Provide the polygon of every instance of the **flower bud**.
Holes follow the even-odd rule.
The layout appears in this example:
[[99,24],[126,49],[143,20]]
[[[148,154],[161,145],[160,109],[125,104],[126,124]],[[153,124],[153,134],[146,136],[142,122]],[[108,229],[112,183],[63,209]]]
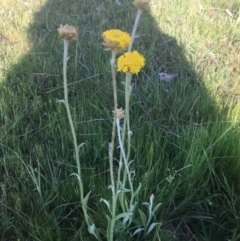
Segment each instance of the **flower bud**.
[[[119,120],[124,118],[125,116],[125,112],[122,108],[118,108],[120,109],[117,109],[117,119],[119,119]],[[115,115],[114,111],[113,112]]]
[[150,0],[134,0],[133,4],[134,4],[136,8],[143,10],[147,10],[151,7],[149,6]]
[[72,41],[76,39],[77,35],[77,31],[75,27],[67,24],[63,26],[62,23],[58,29],[58,32],[61,38],[68,41]]

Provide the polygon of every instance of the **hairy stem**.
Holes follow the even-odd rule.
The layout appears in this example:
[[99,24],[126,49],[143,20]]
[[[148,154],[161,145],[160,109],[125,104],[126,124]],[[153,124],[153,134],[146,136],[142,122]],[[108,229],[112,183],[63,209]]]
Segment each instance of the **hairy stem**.
[[113,167],[113,156],[115,141],[116,132],[117,116],[117,91],[116,72],[116,68],[115,64],[116,58],[116,52],[112,51],[111,66],[111,70],[113,86],[114,106],[114,117],[112,129],[112,133],[111,142],[109,145],[109,155],[110,175],[111,182],[112,198],[112,216],[109,233],[110,234],[109,241],[113,241],[113,234],[115,223],[116,210],[117,198],[115,182],[114,178]]
[[84,204],[83,199],[84,201],[84,187],[82,179],[81,169],[81,165],[80,161],[78,143],[77,145],[77,140],[75,128],[74,126],[69,104],[68,97],[67,78],[67,73],[68,49],[69,41],[65,40],[64,41],[64,47],[63,66],[63,71],[64,91],[64,101],[70,126],[73,139],[75,153],[75,157],[77,166],[78,175],[78,182],[80,190],[80,199],[82,204],[82,208],[84,213],[85,220],[88,226],[88,228],[91,224],[89,217],[87,213],[87,204]]
[[128,52],[130,52],[132,50],[132,46],[135,39],[137,28],[139,20],[143,11],[140,9],[137,10],[137,15],[136,15],[134,24],[133,29],[131,35],[131,42],[128,48]]
[[131,87],[131,83],[132,75],[131,73],[126,73],[125,90],[125,123],[124,121],[125,126],[124,131],[127,132],[127,153],[126,158],[124,162],[125,171],[124,172],[123,185],[125,188],[126,178],[128,178],[128,182],[131,190],[131,195],[130,206],[133,202],[134,192],[132,182],[132,180],[129,168],[130,149],[131,147],[131,139],[130,120],[130,112],[129,114],[130,109],[129,104],[130,106]]

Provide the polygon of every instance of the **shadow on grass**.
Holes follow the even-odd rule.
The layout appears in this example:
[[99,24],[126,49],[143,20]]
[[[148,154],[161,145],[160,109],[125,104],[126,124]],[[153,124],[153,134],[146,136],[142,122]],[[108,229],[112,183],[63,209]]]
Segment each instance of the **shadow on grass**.
[[[0,231],[2,240],[80,240],[91,240],[86,232],[83,224],[77,184],[75,178],[69,174],[76,172],[72,141],[64,106],[56,102],[63,98],[62,73],[62,51],[63,45],[57,34],[57,29],[62,22],[78,26],[79,33],[78,40],[70,44],[68,76],[70,101],[76,125],[79,142],[87,143],[81,151],[81,156],[84,167],[85,188],[92,191],[90,206],[97,221],[97,225],[104,228],[106,224],[104,207],[98,205],[101,197],[110,197],[108,173],[108,142],[111,132],[112,92],[109,62],[110,54],[103,50],[101,35],[106,29],[115,28],[130,32],[135,15],[135,10],[131,3],[118,6],[112,3],[99,1],[65,1],[50,0],[34,17],[34,22],[29,28],[29,38],[34,47],[16,65],[12,66],[1,89],[2,103],[1,173],[2,203],[0,216],[2,225]],[[162,240],[215,240],[224,237],[231,239],[239,224],[236,191],[239,187],[238,174],[239,163],[238,133],[227,121],[218,108],[205,87],[201,77],[197,75],[193,64],[187,61],[184,48],[174,38],[160,31],[159,25],[149,13],[144,13],[141,19],[137,37],[133,47],[146,57],[146,67],[133,81],[131,116],[133,139],[132,157],[135,161],[136,186],[140,181],[143,185],[141,202],[147,201],[152,192],[156,195],[155,201],[163,203],[156,218],[164,223],[159,232]],[[171,83],[160,82],[158,72],[173,73],[178,75]],[[119,73],[119,107],[124,106],[122,81],[124,77]]]

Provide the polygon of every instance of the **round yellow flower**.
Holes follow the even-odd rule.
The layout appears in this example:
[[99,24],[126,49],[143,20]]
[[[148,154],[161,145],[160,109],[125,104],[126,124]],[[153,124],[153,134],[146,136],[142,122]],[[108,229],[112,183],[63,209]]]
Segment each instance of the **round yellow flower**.
[[123,51],[130,45],[131,39],[130,35],[127,33],[117,29],[111,29],[113,30],[108,30],[104,32],[103,32],[102,36],[104,41],[103,44],[103,45],[107,47],[107,50],[111,50],[117,52],[121,52]]
[[138,74],[141,69],[142,68],[143,68],[145,64],[145,60],[143,56],[136,51],[132,51],[134,52],[128,52],[124,54],[119,57],[117,63],[118,71],[121,71],[127,73]]

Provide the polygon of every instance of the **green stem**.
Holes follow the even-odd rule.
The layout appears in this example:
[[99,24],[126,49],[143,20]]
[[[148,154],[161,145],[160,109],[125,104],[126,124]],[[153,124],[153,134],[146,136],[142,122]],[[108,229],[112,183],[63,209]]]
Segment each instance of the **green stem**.
[[[121,138],[120,127],[120,123],[118,118],[117,121],[117,128],[119,144],[122,155],[124,162],[125,168],[124,175],[125,179],[127,178],[125,176],[129,177],[128,178],[129,183],[131,192],[131,195],[130,208],[133,202],[134,192],[132,182],[131,175],[129,169],[128,160],[126,156],[125,152]],[[121,196],[124,197],[124,195]],[[123,187],[125,186],[124,184]],[[126,180],[124,181],[126,182]]]
[[[130,152],[130,138],[131,138],[130,134],[130,130],[129,111],[129,107],[130,96],[131,80],[132,76],[129,72],[127,75],[126,73],[125,92],[125,109],[128,108],[128,110],[125,110],[125,112],[129,112],[127,113],[127,118],[124,119],[124,121],[122,133],[122,139],[123,147],[125,142],[126,127],[128,130],[128,145],[127,160],[129,160]],[[130,52],[132,49],[133,42],[134,42],[138,24],[142,13],[143,12],[140,8],[139,10],[138,8],[133,28],[131,35],[131,42],[128,48],[128,52]],[[123,187],[125,187],[126,178],[126,174],[123,180]],[[121,163],[123,158],[122,154],[121,153],[120,160]]]
[[129,169],[129,163],[131,144],[131,139],[130,120],[130,106],[131,86],[132,73],[126,73],[125,90],[125,114],[124,131],[126,134],[126,128],[127,130],[127,139],[128,137],[127,145],[127,149],[126,162],[124,162],[125,169],[124,174],[123,183],[123,187],[125,187],[126,179],[127,177],[130,187],[132,196],[131,194],[130,206],[133,202],[134,192],[133,188],[131,175]]
[[139,20],[143,11],[140,9],[138,9],[137,12],[135,19],[134,25],[133,28],[131,35],[131,42],[128,48],[128,52],[130,52],[132,50],[132,46],[135,39],[137,28]]
[[64,101],[66,109],[69,122],[71,129],[74,145],[76,162],[77,166],[78,175],[78,179],[80,191],[80,195],[81,203],[83,204],[82,207],[84,214],[85,220],[88,226],[88,228],[91,224],[89,217],[87,213],[87,205],[84,205],[84,201],[83,203],[84,197],[84,189],[81,172],[81,166],[77,141],[76,133],[72,117],[68,100],[68,96],[67,79],[67,73],[68,49],[69,41],[65,40],[64,41],[64,47],[63,66],[63,71],[64,91]]
[[116,210],[117,198],[115,183],[113,169],[113,156],[115,140],[116,133],[117,115],[117,91],[116,72],[116,68],[115,64],[116,58],[116,52],[112,51],[111,66],[111,70],[113,85],[114,106],[114,117],[112,129],[112,133],[111,142],[109,145],[109,155],[110,175],[111,182],[112,198],[112,217],[110,227],[110,234],[109,241],[113,241],[113,234],[115,223]]

